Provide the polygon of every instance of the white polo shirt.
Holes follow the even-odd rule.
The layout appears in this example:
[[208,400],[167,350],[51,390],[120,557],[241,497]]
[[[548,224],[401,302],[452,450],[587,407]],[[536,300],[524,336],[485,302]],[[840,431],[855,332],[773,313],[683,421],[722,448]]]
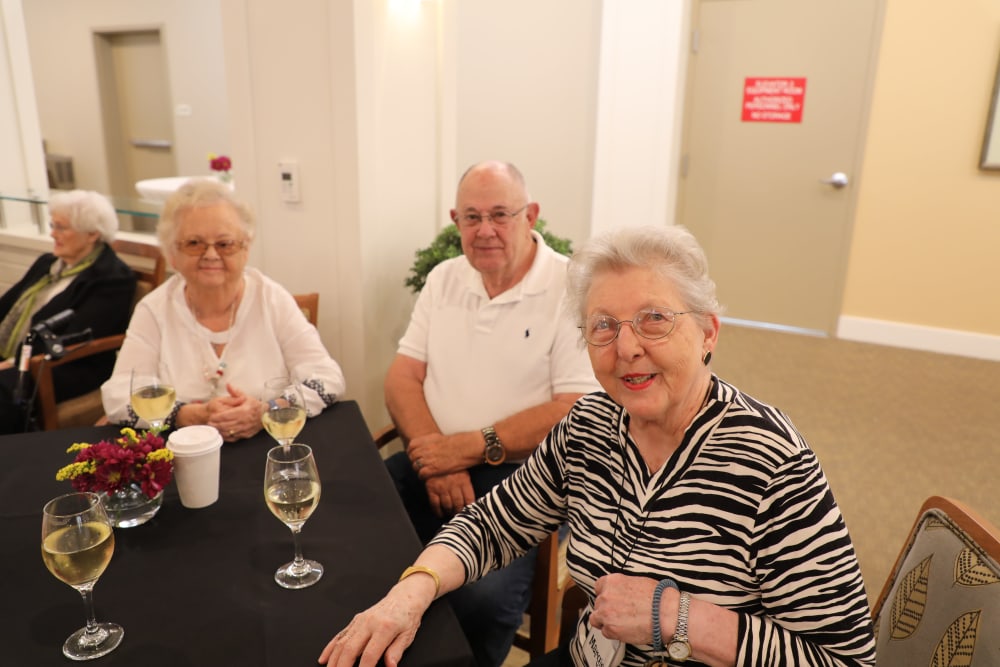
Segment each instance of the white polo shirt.
[[482,278],[463,255],[440,263],[430,272],[412,313],[410,324],[399,345],[399,353],[427,363],[424,395],[433,416],[443,434],[481,429],[515,413],[551,400],[555,393],[587,393],[600,390],[576,322],[563,306],[568,259],[549,248],[537,232],[531,231],[538,248],[530,270],[518,285],[490,300],[483,285]]

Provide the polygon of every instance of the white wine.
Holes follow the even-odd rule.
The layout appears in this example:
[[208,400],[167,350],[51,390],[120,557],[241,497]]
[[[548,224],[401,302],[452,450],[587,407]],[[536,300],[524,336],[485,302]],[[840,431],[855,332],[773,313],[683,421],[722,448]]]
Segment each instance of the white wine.
[[305,425],[306,413],[303,407],[288,406],[265,411],[262,416],[262,423],[269,434],[278,442],[292,442]]
[[265,501],[272,513],[280,520],[288,525],[300,524],[309,518],[319,501],[321,493],[321,486],[317,481],[306,478],[290,478],[279,480],[265,488]]
[[114,535],[110,526],[100,522],[86,522],[79,526],[71,525],[60,528],[46,536],[42,544],[42,557],[46,566],[55,577],[72,586],[82,585],[95,580],[102,574],[109,563],[114,550]]
[[148,422],[163,420],[169,415],[175,402],[176,394],[174,387],[167,385],[151,385],[136,389],[131,396],[131,404],[134,411],[138,416]]

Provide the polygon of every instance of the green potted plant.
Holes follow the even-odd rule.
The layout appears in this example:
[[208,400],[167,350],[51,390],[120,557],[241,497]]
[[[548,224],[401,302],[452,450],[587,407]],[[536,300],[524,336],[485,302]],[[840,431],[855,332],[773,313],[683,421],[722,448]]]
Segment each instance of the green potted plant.
[[[410,275],[405,281],[405,285],[411,288],[413,293],[419,293],[422,289],[429,273],[439,262],[462,255],[461,238],[456,225],[448,225],[437,235],[430,246],[416,251],[414,263],[410,270]],[[547,223],[540,217],[536,222],[535,229],[542,237],[546,244],[555,251],[568,257],[572,252],[572,241],[554,235],[545,229]]]

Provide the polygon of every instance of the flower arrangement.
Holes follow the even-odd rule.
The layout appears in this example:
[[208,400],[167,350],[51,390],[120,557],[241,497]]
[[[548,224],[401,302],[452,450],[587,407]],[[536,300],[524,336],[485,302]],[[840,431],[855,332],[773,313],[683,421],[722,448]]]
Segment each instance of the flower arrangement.
[[55,476],[58,481],[70,480],[73,488],[79,491],[104,492],[110,495],[126,487],[137,485],[147,497],[154,498],[171,482],[173,467],[173,453],[165,447],[165,441],[156,433],[147,431],[140,436],[135,430],[126,427],[121,430],[121,436],[112,441],[103,440],[95,444],[73,443],[66,452],[77,452],[74,462],[60,469]]
[[208,157],[211,170],[215,172],[220,181],[227,183],[231,182],[232,178],[231,170],[232,166],[232,162],[230,158],[224,155],[220,156],[210,153]]

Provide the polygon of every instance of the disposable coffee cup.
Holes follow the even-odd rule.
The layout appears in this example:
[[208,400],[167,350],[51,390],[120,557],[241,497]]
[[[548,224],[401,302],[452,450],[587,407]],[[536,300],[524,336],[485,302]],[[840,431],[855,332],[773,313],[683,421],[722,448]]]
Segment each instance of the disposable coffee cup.
[[167,447],[174,453],[174,474],[182,505],[188,508],[203,508],[216,502],[219,496],[220,458],[223,439],[218,430],[211,426],[203,425],[195,425],[179,428],[169,436]]

